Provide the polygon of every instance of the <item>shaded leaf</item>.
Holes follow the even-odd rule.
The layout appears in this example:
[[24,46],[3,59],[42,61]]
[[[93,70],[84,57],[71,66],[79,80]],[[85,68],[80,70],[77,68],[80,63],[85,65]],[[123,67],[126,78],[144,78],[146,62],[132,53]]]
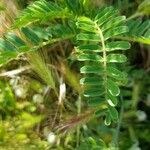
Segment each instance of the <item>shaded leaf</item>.
[[25,46],[26,45],[24,41],[20,38],[14,34],[12,33],[9,33],[5,34],[5,37],[17,47]]
[[104,103],[105,103],[105,99],[100,97],[92,97],[94,98],[89,98],[88,103],[89,106],[94,107],[98,106]]
[[109,106],[108,110],[109,108],[109,113],[112,119],[112,120],[117,121],[118,119],[118,111],[113,107]]
[[0,50],[12,51],[16,50],[15,46],[13,45],[9,42],[1,38],[0,41]]
[[78,56],[78,60],[81,61],[94,61],[103,62],[103,58],[101,56],[94,54],[82,54]]
[[103,109],[101,110],[97,110],[95,113],[96,117],[99,117],[105,115],[105,114],[107,111],[107,109]]
[[80,84],[91,85],[102,85],[103,83],[102,81],[102,77],[98,76],[100,77],[85,77],[81,79],[80,80]]
[[104,89],[100,86],[94,86],[90,88],[84,90],[84,96],[87,97],[93,97],[100,96],[104,94]]
[[21,30],[26,37],[28,39],[33,43],[37,45],[38,43],[39,45],[40,39],[31,29],[27,28],[22,28]]

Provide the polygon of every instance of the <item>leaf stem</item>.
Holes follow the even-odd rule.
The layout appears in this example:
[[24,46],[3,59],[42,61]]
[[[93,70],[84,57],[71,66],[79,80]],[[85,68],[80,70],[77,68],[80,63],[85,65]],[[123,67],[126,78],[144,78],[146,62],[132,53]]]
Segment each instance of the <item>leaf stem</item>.
[[102,31],[99,27],[95,21],[95,25],[98,31],[98,33],[101,39],[102,48],[103,54],[103,59],[104,73],[104,80],[105,94],[105,98],[106,100],[107,90],[107,60],[106,56],[107,58],[105,43],[104,37]]

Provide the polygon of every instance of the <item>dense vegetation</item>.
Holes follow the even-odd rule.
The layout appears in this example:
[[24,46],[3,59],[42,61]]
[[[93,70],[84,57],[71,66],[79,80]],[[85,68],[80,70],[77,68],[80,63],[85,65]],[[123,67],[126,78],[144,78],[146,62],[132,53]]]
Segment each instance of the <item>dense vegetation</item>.
[[45,0],[2,0],[0,3],[0,65],[0,122],[0,150],[87,150],[150,150],[150,130],[149,126],[150,120],[149,116],[150,112],[150,53],[150,22],[149,18],[150,12],[150,0],[90,0]]

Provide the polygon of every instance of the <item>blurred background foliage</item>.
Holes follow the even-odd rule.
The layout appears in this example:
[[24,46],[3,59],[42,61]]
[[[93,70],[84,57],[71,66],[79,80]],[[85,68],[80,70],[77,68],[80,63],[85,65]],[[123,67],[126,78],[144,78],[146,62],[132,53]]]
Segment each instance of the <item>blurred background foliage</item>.
[[[73,46],[69,41],[65,40],[57,42],[51,46],[48,45],[38,50],[38,52],[32,52],[26,55],[24,55],[1,66],[0,71],[0,150],[64,150],[95,150],[97,149],[116,150],[116,145],[121,150],[150,150],[150,46],[150,35],[143,35],[143,38],[140,38],[135,35],[130,36],[130,32],[134,33],[137,28],[135,27],[141,19],[145,21],[149,19],[150,11],[150,0],[84,0],[85,8],[90,11],[105,5],[112,5],[118,9],[119,9],[120,13],[126,15],[129,21],[137,20],[130,30],[128,37],[132,43],[132,48],[126,52],[128,59],[128,68],[126,69],[128,73],[128,84],[124,87],[122,89],[119,106],[120,118],[118,123],[110,126],[105,126],[101,117],[95,119],[92,115],[91,110],[88,110],[87,107],[81,99],[81,88],[79,84],[79,78],[78,65],[75,60],[73,54]],[[21,10],[25,8],[35,0],[0,0],[0,37],[9,30],[15,19],[19,14]],[[69,5],[76,14],[79,6],[74,0],[68,1]],[[57,38],[58,34],[65,37],[57,25],[56,29],[59,31],[54,34]],[[51,35],[44,31],[44,34],[39,35],[45,39]],[[63,4],[64,0],[55,0],[52,2]],[[48,31],[53,31],[55,27],[51,26]],[[36,30],[38,34],[38,28]]]

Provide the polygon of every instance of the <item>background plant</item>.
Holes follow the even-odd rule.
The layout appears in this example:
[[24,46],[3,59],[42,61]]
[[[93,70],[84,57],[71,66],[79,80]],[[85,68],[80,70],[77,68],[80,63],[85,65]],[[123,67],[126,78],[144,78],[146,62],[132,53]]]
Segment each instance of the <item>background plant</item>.
[[[125,1],[81,1],[71,1],[67,0],[54,2],[50,1],[38,0],[28,5],[25,1],[21,7],[27,7],[18,16],[13,23],[11,23],[19,8],[17,1],[11,5],[12,14],[6,8],[10,8],[10,5],[4,1],[1,4],[1,14],[9,19],[2,18],[10,28],[6,28],[5,23],[2,24],[2,29],[3,35],[0,41],[1,55],[0,53],[1,70],[5,70],[1,74],[1,99],[2,117],[1,134],[2,134],[1,147],[8,149],[9,147],[6,143],[10,143],[10,147],[24,149],[34,149],[35,146],[41,149],[82,149],[86,147],[90,149],[118,149],[135,149],[140,147],[145,149],[149,149],[148,145],[149,141],[148,135],[149,131],[147,127],[149,122],[148,114],[149,100],[149,53],[148,46],[150,39],[149,27],[150,23],[148,18],[149,12],[149,1],[138,1],[133,2]],[[14,129],[10,130],[9,134],[5,134],[6,128],[11,129],[8,124],[15,120],[19,120],[12,125]],[[109,125],[111,120],[119,120],[108,127],[102,123],[105,115],[105,124]],[[13,134],[16,138],[20,145],[14,144],[14,140],[8,140]],[[78,84],[81,77],[79,70],[86,75],[80,82],[84,88]],[[127,81],[127,75],[123,71],[128,72],[128,84]],[[89,96],[86,100],[82,95]],[[119,101],[116,98],[120,92]],[[144,132],[139,131],[142,126]],[[126,61],[126,54],[128,58],[128,64]],[[127,20],[121,14],[127,16]],[[26,120],[34,120],[30,123]],[[137,126],[133,128],[135,121]],[[126,137],[130,136],[130,142]],[[131,49],[128,40],[132,45]],[[125,51],[119,51],[129,49],[131,50]],[[25,129],[30,129],[27,133]],[[24,142],[19,142],[22,138]],[[101,91],[104,87],[105,92]],[[102,138],[106,143],[99,139]],[[118,104],[116,110],[114,107]],[[83,62],[85,66],[82,68]],[[118,85],[121,86],[119,90]]]

